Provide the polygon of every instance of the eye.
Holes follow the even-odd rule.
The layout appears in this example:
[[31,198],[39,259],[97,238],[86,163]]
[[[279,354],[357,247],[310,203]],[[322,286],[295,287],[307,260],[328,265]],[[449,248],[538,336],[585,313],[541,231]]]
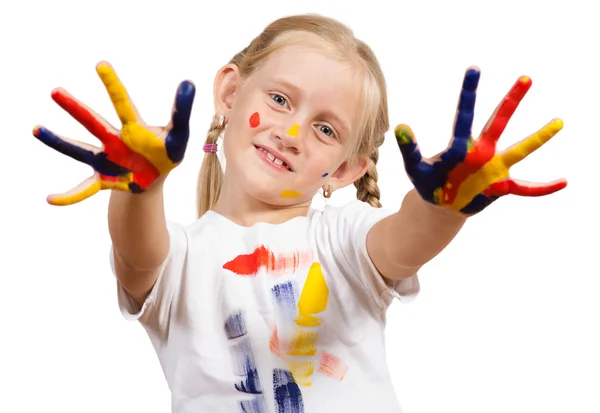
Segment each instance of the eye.
[[321,125],[320,127],[319,125],[319,130],[323,133],[328,136],[333,136],[334,134],[333,130],[329,127],[325,125]]
[[278,94],[271,94],[270,96],[275,103],[280,106],[283,106],[287,104],[287,100],[282,96]]

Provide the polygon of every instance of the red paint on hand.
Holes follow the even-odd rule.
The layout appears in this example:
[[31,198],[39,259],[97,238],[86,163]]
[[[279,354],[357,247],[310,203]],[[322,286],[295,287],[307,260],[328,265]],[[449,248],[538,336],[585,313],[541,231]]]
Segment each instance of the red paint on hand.
[[521,196],[535,197],[548,195],[563,189],[567,186],[566,180],[560,180],[552,183],[537,185],[526,184],[517,182],[511,179],[505,180],[491,184],[483,193],[485,196],[504,196],[510,194]]
[[515,112],[519,104],[530,88],[532,84],[531,78],[523,76],[514,84],[489,120],[479,139],[473,141],[473,145],[467,153],[464,161],[459,164],[449,173],[447,181],[450,185],[445,185],[442,189],[442,195],[440,201],[443,204],[452,204],[457,196],[460,185],[470,175],[476,172],[494,157],[496,150],[496,146],[499,139],[506,127],[508,122]]
[[[91,133],[101,141],[104,147],[104,152],[106,153],[109,160],[133,172],[133,182],[139,185],[141,189],[145,190],[159,177],[160,173],[147,159],[140,154],[131,150],[120,138],[119,135],[111,131],[88,109],[73,98],[66,94],[60,89],[52,92],[51,97],[57,104],[74,118]],[[115,179],[103,176],[103,179],[110,181],[115,181]]]

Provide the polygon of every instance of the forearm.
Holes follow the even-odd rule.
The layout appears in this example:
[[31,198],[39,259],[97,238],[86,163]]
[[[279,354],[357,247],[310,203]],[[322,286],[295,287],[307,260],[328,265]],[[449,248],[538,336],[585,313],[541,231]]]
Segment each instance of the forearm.
[[399,267],[416,268],[420,267],[439,254],[454,238],[466,222],[467,217],[455,211],[450,210],[435,206],[423,200],[414,189],[407,193],[398,212],[390,217],[389,223],[391,236],[390,245],[390,253],[393,257],[393,261],[397,263]]
[[124,265],[137,270],[149,270],[157,267],[165,260],[169,247],[169,239],[164,209],[163,188],[163,181],[162,179],[145,192],[140,194],[135,194],[119,191],[111,191],[108,212],[109,231],[112,241],[114,251]]

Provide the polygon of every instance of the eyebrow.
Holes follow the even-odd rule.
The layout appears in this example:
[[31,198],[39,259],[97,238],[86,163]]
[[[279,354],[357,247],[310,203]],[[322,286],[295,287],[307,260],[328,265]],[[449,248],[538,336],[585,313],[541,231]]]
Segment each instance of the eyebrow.
[[298,93],[302,92],[301,88],[296,85],[293,83],[283,78],[276,78],[272,80],[271,81],[271,82],[290,89]]
[[[337,128],[341,129],[343,133],[350,135],[350,129],[349,125],[345,122],[332,110],[328,110],[323,113],[325,117],[333,119],[333,122]],[[295,93],[302,94],[302,89],[293,83],[283,78],[274,78],[271,82],[290,89],[294,91]]]
[[331,110],[329,110],[324,112],[325,117],[330,118],[332,117],[334,125],[338,128],[342,130],[340,131],[346,135],[350,135],[350,129],[348,125],[334,112]]

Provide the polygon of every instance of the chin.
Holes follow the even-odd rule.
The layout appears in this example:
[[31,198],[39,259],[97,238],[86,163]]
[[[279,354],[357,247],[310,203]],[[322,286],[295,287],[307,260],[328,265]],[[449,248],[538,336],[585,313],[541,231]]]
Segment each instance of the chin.
[[250,197],[268,205],[279,206],[287,206],[294,205],[305,202],[307,197],[305,195],[295,196],[299,194],[291,190],[287,190],[282,186],[282,182],[272,178],[273,177],[266,177],[261,174],[250,174],[248,173],[242,180],[244,187],[247,188],[246,192]]

